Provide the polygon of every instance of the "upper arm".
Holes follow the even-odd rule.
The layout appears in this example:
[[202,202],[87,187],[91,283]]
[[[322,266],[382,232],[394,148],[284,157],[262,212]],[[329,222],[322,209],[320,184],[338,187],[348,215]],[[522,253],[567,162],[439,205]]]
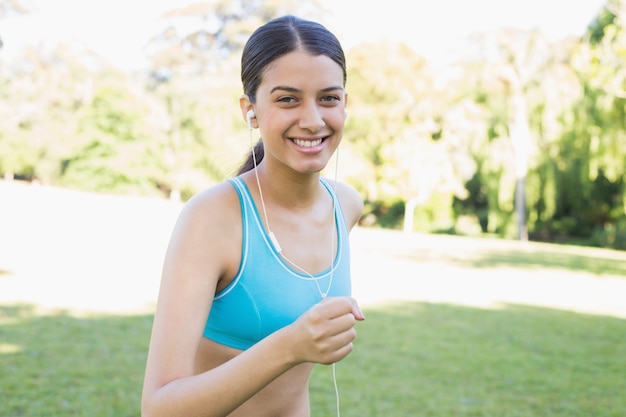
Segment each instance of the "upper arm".
[[235,215],[238,211],[232,209],[234,190],[228,185],[222,185],[191,199],[182,210],[172,234],[164,260],[159,295],[155,315],[146,370],[146,389],[156,389],[178,378],[193,375],[195,358],[219,279],[229,270],[234,251],[238,250],[235,230],[237,224]]

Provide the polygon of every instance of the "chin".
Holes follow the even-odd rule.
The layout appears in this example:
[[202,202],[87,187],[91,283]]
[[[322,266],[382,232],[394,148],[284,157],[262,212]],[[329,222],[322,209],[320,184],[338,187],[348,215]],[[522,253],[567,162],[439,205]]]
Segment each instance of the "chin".
[[327,164],[308,164],[308,165],[295,168],[295,170],[301,173],[306,174],[318,174],[320,173],[326,168]]

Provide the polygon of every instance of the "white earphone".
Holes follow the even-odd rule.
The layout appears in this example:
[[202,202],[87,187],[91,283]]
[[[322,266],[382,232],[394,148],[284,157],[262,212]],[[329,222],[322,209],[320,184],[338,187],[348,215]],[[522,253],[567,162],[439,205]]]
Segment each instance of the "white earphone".
[[254,130],[253,129],[251,122],[251,119],[255,117],[255,115],[254,110],[250,109],[246,114],[246,118],[248,126],[250,131]]

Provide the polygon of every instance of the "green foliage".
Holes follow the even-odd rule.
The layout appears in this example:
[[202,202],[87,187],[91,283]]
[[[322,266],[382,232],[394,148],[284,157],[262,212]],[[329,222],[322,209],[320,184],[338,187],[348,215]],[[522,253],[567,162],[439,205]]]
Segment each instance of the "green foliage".
[[488,215],[489,209],[488,194],[487,189],[481,177],[481,170],[479,169],[469,181],[464,185],[468,191],[468,197],[464,199],[460,199],[454,196],[452,207],[457,218],[464,215],[475,215],[483,233],[489,233],[489,219]]
[[[425,99],[429,96],[431,75],[424,59],[403,44],[361,44],[348,52],[348,85],[350,109],[350,115],[345,133],[345,139],[359,155],[371,164],[371,171],[366,173],[373,183],[381,183],[386,177],[382,170],[393,163],[385,154],[385,149],[408,135],[415,136],[407,132],[412,127],[428,117],[427,109],[418,112],[414,106],[419,98]],[[376,194],[385,187],[377,186]]]
[[452,204],[454,197],[452,194],[441,193],[433,195],[429,202],[423,206],[417,208],[416,213],[416,229],[424,232],[447,233],[454,231],[455,227],[455,222]]
[[80,139],[70,157],[61,161],[61,177],[60,184],[64,186],[101,192],[156,194],[156,190],[151,189],[150,176],[157,168],[158,156],[150,151],[152,140],[143,129],[141,104],[129,92],[117,87],[106,87],[96,92],[88,108],[79,122],[77,135]]
[[611,223],[607,224],[603,227],[596,227],[593,232],[592,236],[588,243],[588,244],[599,247],[608,248],[619,250],[626,250],[626,221],[622,218],[614,224]]
[[397,199],[390,201],[375,201],[373,202],[365,201],[363,215],[364,222],[370,224],[375,224],[383,228],[396,229],[400,229],[404,218],[405,202],[399,199]]
[[[517,236],[515,206],[516,162],[511,140],[514,110],[523,103],[530,135],[525,183],[527,227],[535,239],[570,239],[597,245],[618,243],[626,202],[624,182],[626,173],[626,36],[623,2],[611,0],[590,25],[587,37],[553,43],[537,32],[506,30],[484,33],[468,40],[467,54],[444,71],[430,67],[428,62],[405,44],[386,42],[360,44],[347,51],[349,112],[341,154],[340,178],[353,184],[367,202],[366,221],[389,228],[401,228],[406,203],[420,202],[413,218],[416,230],[460,233],[480,227],[481,232],[506,237]],[[252,28],[275,15],[304,10],[323,21],[323,11],[315,1],[302,2],[277,0],[262,4],[247,2],[234,10],[229,2],[201,3],[172,11],[169,17],[186,16],[199,22],[198,31],[163,31],[150,42],[151,75],[121,73],[61,45],[53,50],[27,48],[18,64],[0,65],[0,175],[102,192],[172,195],[187,199],[198,191],[233,174],[250,145],[236,101],[241,93],[238,59],[240,48]],[[206,25],[215,18],[219,25]]]
[[605,6],[589,25],[587,31],[589,38],[589,42],[593,45],[599,44],[605,36],[605,29],[609,26],[614,24],[616,17],[609,9]]

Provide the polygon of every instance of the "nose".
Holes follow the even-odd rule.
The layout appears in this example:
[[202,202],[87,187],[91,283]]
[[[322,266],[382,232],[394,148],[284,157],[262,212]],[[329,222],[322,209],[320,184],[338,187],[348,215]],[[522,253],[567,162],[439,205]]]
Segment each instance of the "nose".
[[298,125],[301,129],[307,130],[313,133],[316,133],[322,129],[325,125],[322,113],[316,104],[310,104],[303,107],[301,112],[299,116],[299,120]]

